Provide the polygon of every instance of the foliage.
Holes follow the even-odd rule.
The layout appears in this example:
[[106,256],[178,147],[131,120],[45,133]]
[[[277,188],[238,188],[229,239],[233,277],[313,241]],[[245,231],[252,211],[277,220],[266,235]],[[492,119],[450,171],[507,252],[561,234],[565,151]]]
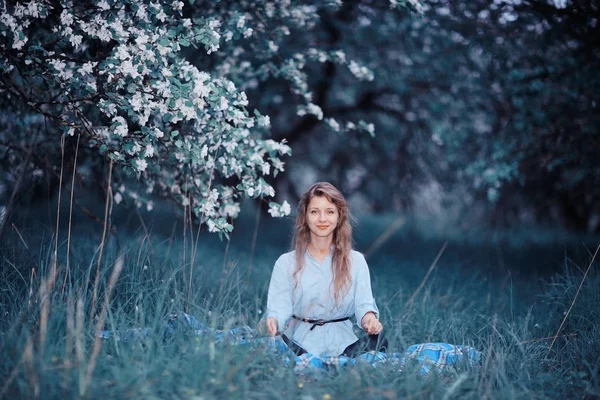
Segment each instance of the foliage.
[[[581,230],[598,230],[598,171],[595,160],[598,137],[598,43],[597,2],[506,1],[395,1],[373,0],[331,1],[203,1],[186,2],[118,1],[8,4],[2,18],[1,54],[3,66],[0,159],[6,174],[1,178],[17,182],[21,165],[27,164],[25,198],[56,190],[60,180],[58,165],[69,173],[79,145],[77,179],[97,188],[106,188],[107,158],[116,161],[113,188],[115,202],[126,200],[150,208],[153,192],[170,197],[181,206],[191,205],[200,219],[211,222],[211,230],[226,232],[242,197],[270,197],[277,189],[280,201],[296,199],[309,181],[324,179],[334,182],[351,198],[358,198],[370,211],[407,210],[427,206],[437,210],[438,217],[465,224],[483,214],[498,223],[520,220],[556,223]],[[283,216],[289,207],[272,203],[271,214]],[[294,149],[285,174],[282,158]],[[140,178],[141,187],[123,173]],[[48,184],[50,190],[29,191]]]
[[[371,71],[345,56],[344,51],[322,51],[316,44],[297,46],[289,50],[281,48],[283,39],[293,33],[315,29],[321,10],[339,10],[341,2],[242,1],[238,2],[190,1],[159,2],[147,0],[48,2],[8,3],[0,16],[0,79],[3,109],[1,150],[4,166],[17,182],[20,170],[34,176],[32,181],[57,180],[59,165],[69,164],[79,157],[79,179],[95,180],[94,186],[107,185],[96,179],[106,172],[105,158],[116,164],[113,186],[115,204],[126,198],[151,210],[150,194],[166,195],[183,207],[190,207],[211,232],[228,233],[232,228],[229,220],[238,216],[240,198],[274,197],[274,189],[266,180],[285,169],[281,157],[292,153],[284,138],[276,141],[267,137],[271,119],[259,111],[260,104],[250,104],[246,92],[267,79],[283,80],[295,98],[297,116],[314,115],[321,120],[323,112],[314,104],[307,74],[307,64],[327,62],[347,66],[357,79],[372,79]],[[271,203],[271,215],[281,216],[289,213],[289,205]],[[125,180],[122,174],[138,177],[142,187]]]

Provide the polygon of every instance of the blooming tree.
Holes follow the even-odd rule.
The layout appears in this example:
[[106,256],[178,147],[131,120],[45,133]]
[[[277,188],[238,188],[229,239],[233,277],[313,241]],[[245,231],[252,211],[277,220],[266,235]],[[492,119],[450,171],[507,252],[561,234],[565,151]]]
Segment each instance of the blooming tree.
[[[314,104],[304,68],[307,62],[333,62],[347,67],[358,80],[372,80],[373,76],[369,69],[345,57],[343,50],[323,51],[315,47],[299,49],[290,55],[279,52],[279,42],[294,29],[310,30],[318,21],[320,8],[340,8],[342,2],[245,1],[241,2],[129,0],[46,1],[34,0],[27,2],[8,2],[0,12],[0,100],[6,110],[2,117],[0,148],[7,154],[11,165],[16,165],[28,144],[34,174],[42,168],[41,159],[46,160],[46,171],[57,166],[39,153],[64,153],[64,141],[72,144],[75,139],[84,159],[107,158],[115,162],[114,201],[132,200],[137,206],[151,208],[150,194],[166,195],[183,207],[190,207],[211,232],[228,233],[232,228],[227,219],[238,216],[240,198],[271,198],[276,193],[266,179],[284,170],[283,156],[290,155],[291,150],[284,140],[276,141],[268,138],[270,119],[249,104],[246,90],[261,80],[274,77],[284,80],[299,100],[295,105],[299,117],[310,114],[323,119],[321,108]],[[290,214],[290,205],[271,202],[269,213],[276,217]],[[362,122],[345,126],[351,129],[361,127],[372,134],[373,126]],[[137,176],[142,186],[129,184],[123,175]],[[337,130],[342,129],[337,121],[328,118],[327,123]]]

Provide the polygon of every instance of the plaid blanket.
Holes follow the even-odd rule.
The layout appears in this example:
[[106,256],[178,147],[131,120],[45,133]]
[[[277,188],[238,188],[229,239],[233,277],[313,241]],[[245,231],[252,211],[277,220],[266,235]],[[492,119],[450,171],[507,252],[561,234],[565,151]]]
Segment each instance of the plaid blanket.
[[[163,341],[168,341],[180,333],[198,337],[210,337],[217,343],[225,343],[267,349],[281,356],[286,366],[292,363],[295,371],[300,374],[329,371],[333,369],[365,363],[375,367],[384,364],[391,365],[393,369],[402,372],[408,367],[412,367],[421,375],[428,375],[434,371],[442,372],[448,369],[465,368],[471,368],[481,360],[481,353],[469,346],[440,343],[422,343],[412,345],[402,352],[386,353],[374,351],[366,352],[354,358],[343,356],[330,356],[324,357],[308,353],[297,356],[291,351],[280,336],[270,337],[259,336],[258,332],[247,326],[223,330],[217,330],[203,325],[192,315],[182,312],[168,314],[165,320],[165,329],[163,335]],[[146,328],[137,328],[119,332],[106,330],[97,332],[98,337],[105,339],[112,338],[121,341],[129,341],[149,336],[152,332]]]

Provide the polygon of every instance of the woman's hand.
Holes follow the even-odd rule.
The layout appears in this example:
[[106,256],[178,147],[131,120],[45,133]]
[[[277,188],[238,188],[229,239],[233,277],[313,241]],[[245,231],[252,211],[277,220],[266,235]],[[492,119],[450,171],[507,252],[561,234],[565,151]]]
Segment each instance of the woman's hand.
[[383,325],[381,323],[377,318],[374,312],[368,312],[362,317],[361,325],[366,332],[370,335],[376,335],[380,333],[383,329]]
[[267,317],[266,322],[267,332],[272,336],[276,336],[278,332],[278,323],[276,318],[272,317]]

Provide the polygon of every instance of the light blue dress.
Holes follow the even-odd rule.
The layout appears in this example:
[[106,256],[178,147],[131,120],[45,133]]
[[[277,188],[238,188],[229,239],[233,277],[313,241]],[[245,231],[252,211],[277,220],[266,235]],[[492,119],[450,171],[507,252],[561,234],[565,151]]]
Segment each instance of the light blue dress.
[[346,347],[358,340],[353,331],[352,323],[348,320],[341,322],[330,323],[312,328],[313,324],[293,319],[292,315],[313,320],[323,319],[329,320],[347,317],[354,315],[359,326],[364,315],[370,311],[379,314],[372,292],[368,266],[362,254],[354,250],[350,253],[352,285],[336,307],[334,303],[332,279],[332,250],[321,264],[306,251],[304,257],[304,264],[297,286],[292,275],[296,268],[295,250],[281,255],[275,264],[271,277],[268,294],[266,317],[273,317],[277,319],[279,328],[286,336],[310,353],[319,356],[337,356],[342,354]]

